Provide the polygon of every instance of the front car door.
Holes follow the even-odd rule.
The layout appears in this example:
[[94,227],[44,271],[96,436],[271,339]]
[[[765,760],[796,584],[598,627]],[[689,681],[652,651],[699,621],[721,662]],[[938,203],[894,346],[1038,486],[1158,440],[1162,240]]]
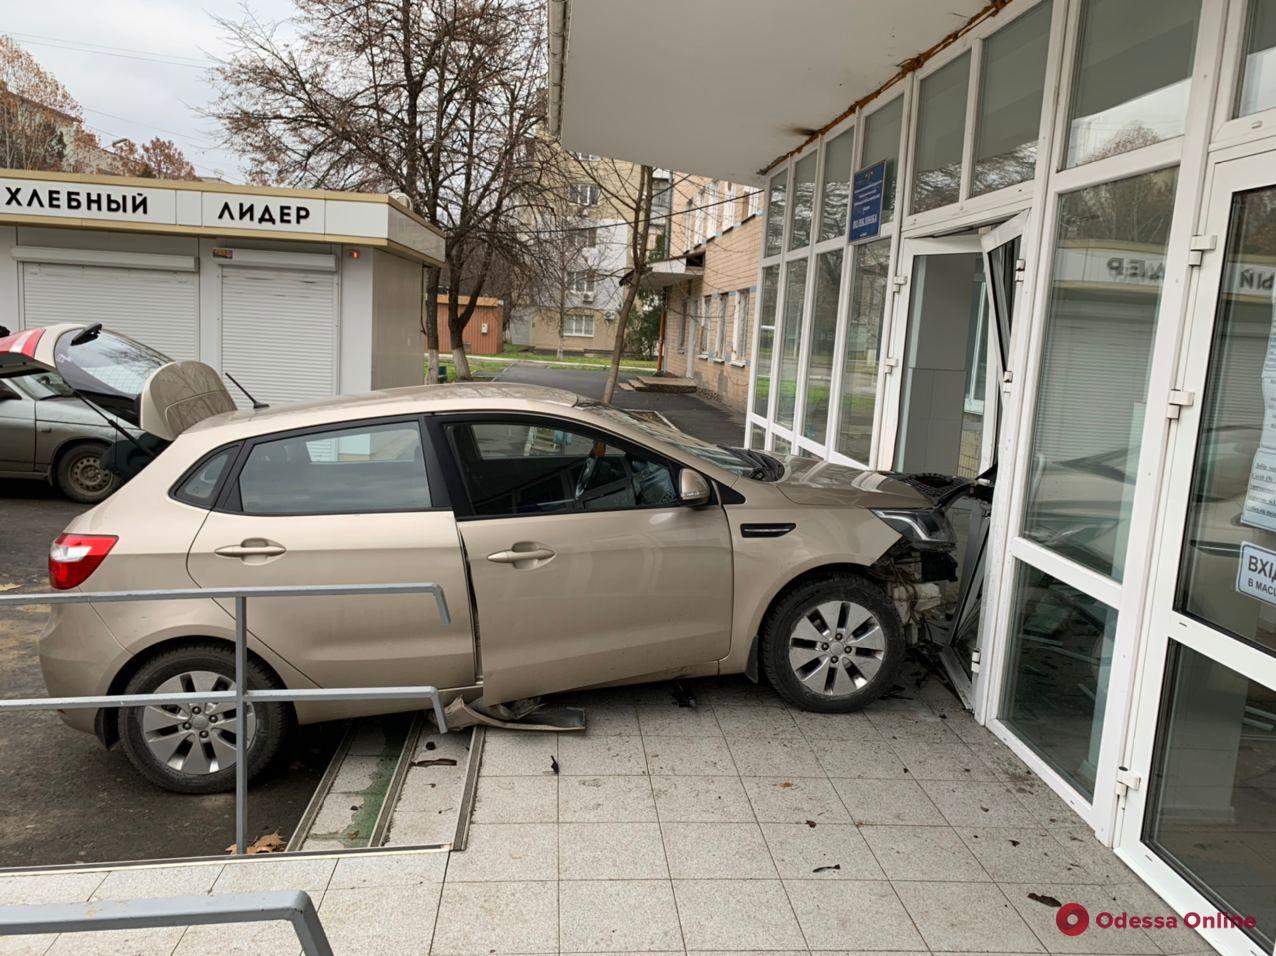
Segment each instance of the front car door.
[[412,417],[326,426],[253,438],[236,452],[236,463],[187,556],[189,572],[200,587],[218,587],[435,582],[444,587],[453,623],[441,624],[432,596],[427,594],[255,599],[249,604],[248,627],[255,637],[319,685],[328,687],[434,685],[442,689],[471,685],[474,679],[473,646],[467,589],[457,529],[431,449],[423,440],[420,418]]
[[34,400],[10,383],[0,380],[0,472],[28,475],[34,472],[36,428]]
[[484,700],[490,703],[695,667],[724,658],[730,647],[733,571],[730,529],[720,502],[690,508],[678,503],[678,464],[657,453],[574,421],[541,416],[502,414],[440,417],[434,425],[438,445],[451,451],[457,514],[475,596]]

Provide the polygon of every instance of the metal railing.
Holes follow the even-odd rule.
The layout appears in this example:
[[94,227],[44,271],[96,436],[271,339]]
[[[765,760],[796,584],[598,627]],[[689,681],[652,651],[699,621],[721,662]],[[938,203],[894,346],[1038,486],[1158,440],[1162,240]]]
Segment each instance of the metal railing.
[[247,705],[252,703],[364,700],[430,700],[440,734],[448,730],[439,690],[433,686],[247,690],[245,676],[247,657],[247,599],[263,597],[320,597],[432,593],[442,624],[452,623],[443,587],[433,583],[403,583],[399,584],[307,585],[273,587],[207,588],[97,592],[71,591],[0,596],[0,609],[17,606],[150,601],[234,599],[234,689],[229,691],[137,694],[0,700],[0,714],[12,711],[89,709],[185,704],[233,703],[240,721],[240,729],[235,735],[235,846],[238,855],[244,855],[247,848]]
[[0,907],[0,936],[133,929],[286,920],[291,923],[306,956],[333,956],[333,951],[309,894],[303,891],[276,891],[245,894],[176,897],[122,901],[101,901]]

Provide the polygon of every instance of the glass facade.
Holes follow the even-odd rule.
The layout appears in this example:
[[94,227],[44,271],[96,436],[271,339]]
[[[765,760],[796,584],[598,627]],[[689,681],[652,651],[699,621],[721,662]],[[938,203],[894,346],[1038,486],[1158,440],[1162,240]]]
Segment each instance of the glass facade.
[[805,248],[811,242],[813,216],[815,200],[815,182],[818,154],[814,151],[796,163],[794,170],[793,194],[791,204],[791,218],[789,242],[789,250]]
[[854,246],[841,390],[841,406],[836,443],[837,451],[863,464],[869,463],[875,414],[881,343],[888,286],[891,241],[887,238]]
[[779,273],[779,265],[773,265],[764,269],[762,275],[762,285],[758,316],[758,336],[756,368],[752,407],[755,414],[765,417],[768,412],[773,356]]
[[854,139],[854,129],[849,129],[826,143],[821,203],[819,237],[821,241],[841,236],[846,230],[850,191],[850,181]]
[[914,153],[911,212],[919,213],[957,201],[960,191],[970,58],[970,53],[964,53],[925,78],[920,82],[916,142]]
[[1006,666],[1007,682],[1001,718],[1020,738],[1087,798],[1093,798],[1117,615],[1115,611],[1082,592],[1029,565],[1020,565],[1015,590],[1015,607],[1010,632],[1011,643]]
[[1119,154],[1181,135],[1185,128],[1196,35],[1202,0],[1085,0],[1081,19],[1080,40],[1074,67],[1066,165],[1072,166]]
[[1142,839],[1155,853],[1222,911],[1254,917],[1257,925],[1246,932],[1270,953],[1276,935],[1276,807],[1271,786],[1276,774],[1276,691],[1183,645],[1172,643],[1151,775]]
[[819,254],[816,258],[815,279],[810,324],[804,412],[802,430],[805,437],[820,444],[825,444],[833,377],[834,352],[843,257],[841,248]]
[[781,170],[769,179],[767,194],[767,214],[763,255],[768,256],[780,253],[782,246],[786,204],[787,178],[787,171]]
[[1144,414],[1150,354],[1164,277],[1165,259],[1175,195],[1176,171],[1170,168],[1080,190],[1061,197],[1031,451],[1024,535],[1076,562],[1118,580],[1122,577]]
[[1276,106],[1276,0],[1250,0],[1245,37],[1244,57],[1235,115],[1244,116]]
[[981,70],[971,190],[974,195],[1029,181],[1034,177],[1051,21],[1051,3],[1047,0],[994,34],[985,44]]
[[788,263],[786,267],[778,375],[776,417],[777,422],[787,428],[793,428],[796,397],[800,338],[808,267],[808,260],[803,258]]
[[894,100],[868,115],[864,122],[864,131],[860,169],[885,161],[885,170],[882,223],[890,222],[894,215],[899,152],[902,130],[903,108],[903,96],[897,96]]

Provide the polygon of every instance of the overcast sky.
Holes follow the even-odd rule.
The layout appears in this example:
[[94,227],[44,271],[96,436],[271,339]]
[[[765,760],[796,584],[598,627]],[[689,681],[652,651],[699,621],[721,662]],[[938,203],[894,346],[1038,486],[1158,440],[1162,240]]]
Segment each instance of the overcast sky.
[[[105,145],[123,136],[140,143],[157,136],[175,141],[202,175],[220,175],[231,181],[242,181],[242,161],[234,152],[220,148],[217,126],[197,113],[212,97],[205,68],[211,58],[227,51],[212,16],[240,18],[241,6],[232,0],[56,0],[6,3],[0,29],[22,45],[67,88],[84,109],[85,122]],[[292,12],[291,0],[251,0],[251,9],[261,20],[284,21]]]

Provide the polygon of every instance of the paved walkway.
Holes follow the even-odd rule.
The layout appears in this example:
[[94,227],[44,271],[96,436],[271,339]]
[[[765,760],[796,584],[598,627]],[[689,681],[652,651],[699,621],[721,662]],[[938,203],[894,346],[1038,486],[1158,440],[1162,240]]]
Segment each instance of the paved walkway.
[[[668,686],[622,688],[575,696],[587,709],[590,729],[584,734],[489,733],[467,851],[251,861],[0,878],[0,904],[286,889],[309,890],[338,954],[634,953],[1103,953],[1176,954],[1209,952],[1201,939],[1189,930],[1091,930],[1074,939],[1055,928],[1055,908],[1028,895],[1079,902],[1096,911],[1157,913],[1169,910],[1018,760],[933,683],[848,716],[791,712],[768,690],[736,678],[686,682],[697,706],[678,707]],[[0,940],[0,953],[232,954],[293,952],[294,943],[283,924]]]

